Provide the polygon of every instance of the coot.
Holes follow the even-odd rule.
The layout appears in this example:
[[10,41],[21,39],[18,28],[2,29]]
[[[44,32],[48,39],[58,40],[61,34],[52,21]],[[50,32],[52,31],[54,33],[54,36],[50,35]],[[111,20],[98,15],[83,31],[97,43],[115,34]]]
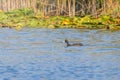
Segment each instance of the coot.
[[70,46],[83,46],[83,44],[82,43],[78,43],[70,44],[68,40],[66,38],[65,40],[66,45],[67,43],[67,47]]

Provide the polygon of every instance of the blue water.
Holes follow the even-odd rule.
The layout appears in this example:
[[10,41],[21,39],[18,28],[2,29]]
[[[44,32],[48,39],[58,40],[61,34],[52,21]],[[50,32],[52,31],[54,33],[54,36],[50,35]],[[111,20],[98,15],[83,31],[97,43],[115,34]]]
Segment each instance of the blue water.
[[[13,29],[3,28],[1,28],[0,31],[0,80],[120,80],[120,31],[116,31],[112,32],[113,31],[99,30],[86,30],[66,29],[41,29],[25,28],[20,31],[17,31]],[[66,47],[66,45],[64,42],[65,39],[67,39],[72,43],[78,43],[80,42],[84,44],[84,46],[78,47],[73,46],[71,47]]]

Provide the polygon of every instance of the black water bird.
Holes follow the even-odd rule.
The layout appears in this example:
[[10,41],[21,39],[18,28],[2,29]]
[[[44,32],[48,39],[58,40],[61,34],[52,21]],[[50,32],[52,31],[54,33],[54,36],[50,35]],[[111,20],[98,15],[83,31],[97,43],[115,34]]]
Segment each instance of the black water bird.
[[67,47],[70,46],[83,46],[83,44],[81,43],[70,44],[68,40],[66,38],[65,41],[66,45],[67,43]]

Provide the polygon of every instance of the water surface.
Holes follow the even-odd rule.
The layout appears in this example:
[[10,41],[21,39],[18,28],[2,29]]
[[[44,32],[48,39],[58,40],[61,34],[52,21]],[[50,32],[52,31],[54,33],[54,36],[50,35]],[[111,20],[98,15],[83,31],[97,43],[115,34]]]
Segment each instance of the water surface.
[[[112,31],[100,30],[86,30],[66,29],[38,29],[24,28],[23,30],[19,31],[18,31],[11,29],[6,28],[2,28],[1,30],[0,28],[0,80],[120,80],[120,31],[110,32]],[[66,47],[66,45],[64,42],[65,39],[67,39],[72,43],[78,43],[80,42],[84,44],[84,46],[78,47],[73,46],[71,47]]]

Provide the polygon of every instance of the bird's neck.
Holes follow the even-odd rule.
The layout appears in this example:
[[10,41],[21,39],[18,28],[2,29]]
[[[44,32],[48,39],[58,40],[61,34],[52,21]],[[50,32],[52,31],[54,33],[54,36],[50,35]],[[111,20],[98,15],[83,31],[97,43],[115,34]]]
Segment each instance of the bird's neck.
[[67,46],[70,46],[69,42],[66,42]]

